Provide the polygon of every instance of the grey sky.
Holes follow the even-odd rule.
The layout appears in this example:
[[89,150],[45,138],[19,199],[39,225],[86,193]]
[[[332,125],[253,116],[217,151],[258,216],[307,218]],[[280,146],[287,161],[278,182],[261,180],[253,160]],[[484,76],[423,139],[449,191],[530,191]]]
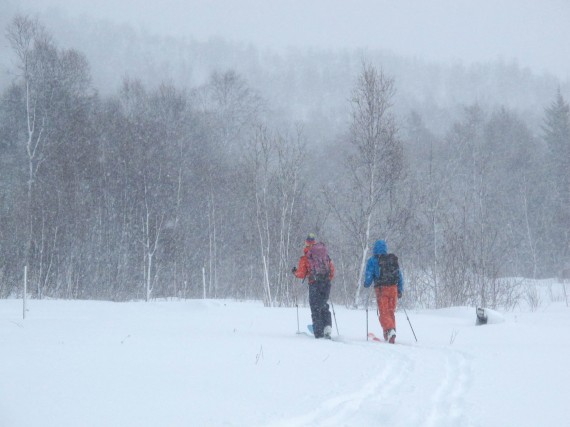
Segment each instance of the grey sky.
[[312,46],[332,48],[359,47],[388,49],[400,54],[441,62],[460,61],[464,63],[502,59],[509,61],[514,60],[538,73],[547,71],[565,80],[570,76],[570,0],[216,0],[165,0],[155,1],[125,0],[25,0],[21,2],[41,12],[56,7],[67,12],[71,17],[84,14],[147,29],[161,34],[190,36],[202,40],[216,35],[235,41],[251,42],[260,47]]

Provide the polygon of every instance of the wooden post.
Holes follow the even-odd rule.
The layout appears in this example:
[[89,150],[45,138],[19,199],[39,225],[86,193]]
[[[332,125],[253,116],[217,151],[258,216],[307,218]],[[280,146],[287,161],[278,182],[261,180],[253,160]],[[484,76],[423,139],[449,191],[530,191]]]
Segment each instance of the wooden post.
[[24,280],[23,299],[23,319],[25,319],[26,315],[27,307],[26,309],[27,291],[27,266],[25,266],[24,269]]
[[206,288],[206,275],[205,268],[204,266],[202,270],[203,276],[203,299],[206,299],[207,295]]

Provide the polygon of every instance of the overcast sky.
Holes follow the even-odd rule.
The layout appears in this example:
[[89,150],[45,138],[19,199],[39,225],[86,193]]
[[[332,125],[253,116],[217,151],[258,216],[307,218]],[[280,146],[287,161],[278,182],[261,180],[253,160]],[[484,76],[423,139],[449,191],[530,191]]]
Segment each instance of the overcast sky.
[[527,66],[537,73],[550,72],[563,79],[570,78],[570,0],[145,0],[21,0],[23,4],[40,11],[56,7],[73,17],[82,14],[128,24],[160,34],[189,36],[202,40],[217,35],[233,41],[251,42],[260,47],[312,46],[332,48],[357,47],[389,49],[396,53],[439,62],[461,61],[464,65],[472,62],[502,59],[509,61],[515,59],[522,66]]

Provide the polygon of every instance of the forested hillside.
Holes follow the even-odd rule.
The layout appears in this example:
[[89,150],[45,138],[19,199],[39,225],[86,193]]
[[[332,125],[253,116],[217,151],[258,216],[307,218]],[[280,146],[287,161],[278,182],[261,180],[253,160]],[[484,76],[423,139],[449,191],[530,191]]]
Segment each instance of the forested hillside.
[[0,100],[0,297],[21,295],[25,266],[31,296],[122,300],[163,297],[263,299],[267,305],[292,305],[296,286],[290,271],[300,255],[306,233],[314,232],[327,243],[338,270],[332,299],[350,306],[361,303],[359,291],[363,261],[376,238],[386,238],[390,249],[398,254],[406,276],[406,296],[411,304],[426,307],[472,304],[513,306],[524,292],[513,277],[554,277],[570,265],[570,140],[569,85],[551,76],[538,76],[512,62],[444,66],[398,56],[390,52],[296,50],[272,52],[219,40],[204,42],[163,38],[110,24],[48,20],[54,26],[29,16],[12,15],[2,32]]

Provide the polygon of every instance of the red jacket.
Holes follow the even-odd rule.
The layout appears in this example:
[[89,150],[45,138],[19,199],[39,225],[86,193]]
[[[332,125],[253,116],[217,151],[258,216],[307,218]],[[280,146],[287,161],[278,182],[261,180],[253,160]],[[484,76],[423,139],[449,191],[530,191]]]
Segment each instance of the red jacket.
[[[304,254],[299,260],[297,269],[294,274],[297,278],[304,279],[310,275],[309,266],[309,262],[307,257],[307,253],[311,247],[307,245],[304,249]],[[330,273],[329,278],[331,281],[334,277],[335,270],[334,265],[332,260],[330,260]],[[309,279],[309,284],[314,283],[314,280]]]

